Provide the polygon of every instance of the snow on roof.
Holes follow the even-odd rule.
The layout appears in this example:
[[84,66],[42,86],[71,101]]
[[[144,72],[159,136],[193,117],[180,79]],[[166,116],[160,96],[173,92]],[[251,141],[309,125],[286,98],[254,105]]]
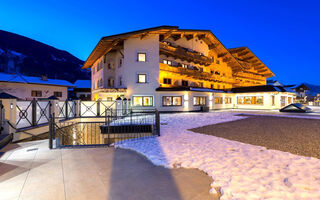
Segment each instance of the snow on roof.
[[13,82],[18,83],[35,84],[54,85],[72,87],[74,87],[74,85],[69,82],[65,80],[54,79],[50,79],[44,80],[40,77],[34,77],[21,75],[15,74],[0,73],[0,82]]
[[91,80],[77,80],[74,84],[76,88],[91,88]]

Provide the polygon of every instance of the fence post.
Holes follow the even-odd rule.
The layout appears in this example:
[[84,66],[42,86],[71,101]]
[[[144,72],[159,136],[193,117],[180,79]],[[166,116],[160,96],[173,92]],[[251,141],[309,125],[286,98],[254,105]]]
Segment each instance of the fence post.
[[65,110],[66,114],[65,112],[65,118],[68,119],[69,117],[69,113],[68,112],[69,108],[67,107],[69,107],[68,100],[66,100],[65,103]]
[[53,147],[53,127],[54,119],[53,117],[54,113],[52,113],[51,115],[50,113],[49,128],[49,149],[52,149]]
[[38,100],[34,99],[32,101],[32,126],[36,126],[37,124],[37,101]]
[[101,115],[100,110],[100,100],[97,100],[97,116],[100,116]]
[[157,133],[159,137],[160,135],[160,114],[158,110],[156,108],[155,115],[156,119],[156,123]]

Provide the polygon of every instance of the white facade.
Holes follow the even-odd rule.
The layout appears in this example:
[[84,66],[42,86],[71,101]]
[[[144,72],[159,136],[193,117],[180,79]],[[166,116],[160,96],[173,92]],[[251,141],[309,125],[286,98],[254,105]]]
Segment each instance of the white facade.
[[[201,107],[209,107],[209,109],[278,109],[293,102],[294,97],[294,93],[280,92],[244,93],[228,93],[209,91],[192,91],[188,90],[184,91],[155,91],[160,87],[159,74],[159,63],[162,63],[164,59],[168,59],[168,57],[159,53],[159,35],[155,34],[151,34],[143,38],[139,37],[124,39],[123,44],[100,58],[93,64],[92,71],[92,99],[95,100],[116,100],[118,97],[130,99],[133,107],[146,109],[151,108],[155,108],[161,111],[173,112],[188,111],[196,111],[201,109]],[[192,49],[203,54],[203,55],[208,56],[209,49],[207,44],[201,40],[195,38],[188,40],[183,37],[175,42],[170,39],[166,39],[167,42],[173,42],[177,45]],[[252,99],[259,99],[260,103],[252,105],[247,103],[239,104],[238,97],[255,97]],[[181,86],[181,80],[176,80],[172,85],[177,86]],[[143,61],[138,60],[139,54],[143,54]],[[225,67],[224,62],[216,68]],[[231,76],[232,72],[230,68],[230,75],[228,70],[226,76]],[[179,58],[170,58],[183,63]],[[139,78],[141,74],[144,81],[141,83]],[[192,65],[197,66],[197,64],[191,63]],[[204,87],[208,88],[208,84]]]

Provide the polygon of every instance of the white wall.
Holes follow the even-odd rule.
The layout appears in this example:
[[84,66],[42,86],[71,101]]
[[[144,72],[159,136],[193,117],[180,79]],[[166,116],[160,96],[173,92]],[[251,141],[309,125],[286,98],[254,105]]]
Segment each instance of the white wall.
[[[28,99],[30,100],[34,98],[47,98],[54,95],[54,92],[62,92],[62,97],[57,97],[61,100],[66,100],[67,98],[67,87],[59,86],[46,85],[34,84],[18,83],[0,82],[0,92],[5,92],[12,95],[22,99]],[[42,91],[42,97],[32,97],[31,95],[31,91],[33,90]]]
[[[124,55],[123,78],[123,82],[127,89],[126,97],[131,99],[133,94],[136,95],[155,96],[155,89],[159,87],[159,35],[152,35],[141,40],[140,38],[136,38],[128,39],[124,41]],[[147,74],[147,83],[137,83],[137,75],[140,73]],[[137,53],[146,53],[146,62],[137,62]]]

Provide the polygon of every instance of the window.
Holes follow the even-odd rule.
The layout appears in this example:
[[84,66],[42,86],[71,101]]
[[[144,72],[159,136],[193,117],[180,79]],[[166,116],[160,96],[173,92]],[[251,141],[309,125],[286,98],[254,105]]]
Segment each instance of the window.
[[211,89],[215,88],[214,87],[213,83],[212,85],[211,83]]
[[163,62],[164,64],[168,64],[168,65],[172,66],[172,61],[168,60],[165,60],[164,58]]
[[109,101],[113,101],[113,98],[111,97],[107,97],[106,100]]
[[182,104],[182,97],[180,96],[164,96],[163,99],[163,106],[181,106]]
[[182,68],[186,68],[187,70],[188,66],[187,64],[186,64],[182,64]]
[[223,98],[221,97],[215,97],[214,101],[215,99],[215,104],[222,104],[223,102]]
[[146,83],[146,74],[138,74],[138,83]]
[[263,96],[240,96],[238,97],[237,98],[237,103],[239,104],[254,105],[263,105]]
[[202,106],[206,105],[206,97],[196,96],[195,96],[193,100],[195,106]]
[[288,97],[288,104],[291,104],[292,102],[292,97]]
[[114,79],[113,78],[109,78],[108,81],[108,87],[114,87]]
[[163,81],[164,84],[171,84],[172,83],[172,79],[170,78],[164,78]]
[[186,80],[182,80],[182,86],[188,86],[188,81]]
[[120,75],[119,80],[119,86],[122,86],[122,77]]
[[137,54],[138,60],[137,58],[138,62],[146,62],[146,53],[139,53]]
[[230,97],[225,97],[225,104],[231,104],[232,102],[232,98]]
[[54,92],[54,96],[57,97],[62,97],[62,92]]
[[199,87],[203,87],[203,83],[201,82],[199,82]]
[[210,73],[213,74],[214,74],[214,71],[211,70]]
[[42,91],[37,91],[33,90],[32,92],[31,90],[31,96],[34,97],[42,97]]
[[119,68],[122,67],[123,61],[122,59],[119,59]]
[[133,106],[142,106],[144,107],[153,106],[153,96],[133,96],[133,102],[132,100]]
[[94,76],[95,72],[95,67],[92,67],[92,73]]
[[101,59],[97,66],[97,72],[101,70],[103,67],[103,63],[101,61]]
[[220,61],[218,60],[216,60],[216,64],[220,64]]
[[275,96],[271,96],[272,100],[272,106],[276,105],[275,104]]
[[104,55],[104,60],[103,58],[104,61],[102,62],[106,63],[107,57],[108,56]]
[[220,75],[220,72],[218,71],[215,72],[216,75]]

